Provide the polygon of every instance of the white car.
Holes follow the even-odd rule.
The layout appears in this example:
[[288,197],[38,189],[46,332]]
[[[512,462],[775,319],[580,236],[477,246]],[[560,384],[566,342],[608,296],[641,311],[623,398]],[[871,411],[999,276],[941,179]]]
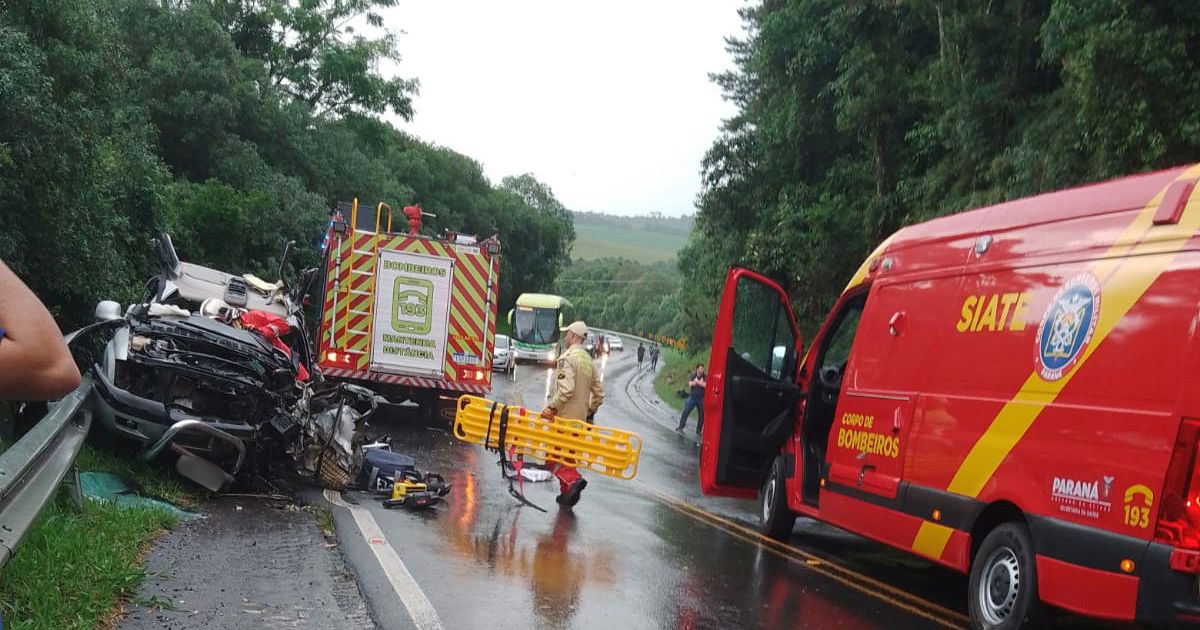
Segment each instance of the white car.
[[495,338],[495,349],[492,364],[493,371],[502,371],[511,373],[515,370],[516,360],[515,349],[510,338],[506,335],[497,334]]
[[623,341],[621,337],[616,335],[614,335],[607,338],[610,351],[623,351]]

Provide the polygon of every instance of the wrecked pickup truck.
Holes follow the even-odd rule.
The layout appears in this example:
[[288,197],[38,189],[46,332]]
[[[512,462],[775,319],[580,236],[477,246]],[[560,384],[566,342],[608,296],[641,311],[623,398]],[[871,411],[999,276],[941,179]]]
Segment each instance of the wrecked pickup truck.
[[[96,416],[99,426],[117,436],[141,444],[140,458],[150,461],[168,451],[177,456],[176,467],[180,474],[215,491],[241,474],[265,474],[280,461],[290,461],[311,474],[319,468],[322,484],[335,487],[347,483],[359,467],[363,426],[376,405],[371,391],[351,386],[322,383],[309,372],[313,363],[302,310],[292,298],[302,293],[314,272],[304,272],[294,292],[282,280],[271,284],[250,275],[237,276],[179,260],[169,237],[163,233],[154,242],[163,271],[148,281],[142,302],[130,306],[123,315],[115,302],[100,302],[95,317],[114,331],[94,369],[97,386]],[[280,267],[281,278],[293,245],[287,244]]]

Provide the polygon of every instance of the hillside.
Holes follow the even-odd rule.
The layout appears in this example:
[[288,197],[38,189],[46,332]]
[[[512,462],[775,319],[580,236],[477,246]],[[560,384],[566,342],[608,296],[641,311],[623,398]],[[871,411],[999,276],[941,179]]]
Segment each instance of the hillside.
[[572,260],[598,260],[604,258],[624,258],[643,263],[650,263],[674,260],[678,251],[685,244],[692,221],[692,217],[664,218],[659,216],[641,217],[623,217],[590,213],[574,213],[576,238],[571,255]]

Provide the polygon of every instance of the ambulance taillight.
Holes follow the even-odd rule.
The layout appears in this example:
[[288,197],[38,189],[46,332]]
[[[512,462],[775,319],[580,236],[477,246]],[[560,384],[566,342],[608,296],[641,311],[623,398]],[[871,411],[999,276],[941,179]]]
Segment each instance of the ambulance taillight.
[[1176,441],[1164,484],[1155,533],[1155,541],[1186,549],[1200,550],[1200,460],[1200,419],[1184,419]]

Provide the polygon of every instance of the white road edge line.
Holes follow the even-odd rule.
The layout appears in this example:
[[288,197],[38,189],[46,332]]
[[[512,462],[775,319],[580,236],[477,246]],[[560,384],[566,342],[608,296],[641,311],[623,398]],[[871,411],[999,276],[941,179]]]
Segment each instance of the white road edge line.
[[443,624],[436,610],[382,532],[371,513],[362,507],[345,503],[336,492],[325,490],[324,495],[332,504],[348,510],[351,514],[367,545],[372,551],[389,581],[394,591],[401,600],[408,612],[411,619],[419,630],[444,630]]

